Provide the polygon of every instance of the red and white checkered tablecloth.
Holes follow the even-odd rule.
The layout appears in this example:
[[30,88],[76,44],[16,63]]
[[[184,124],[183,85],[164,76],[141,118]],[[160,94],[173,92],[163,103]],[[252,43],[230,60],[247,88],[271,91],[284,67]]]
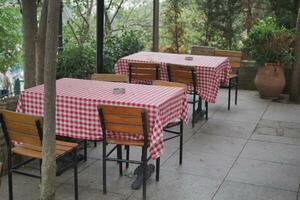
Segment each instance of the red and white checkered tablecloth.
[[[151,157],[155,159],[161,155],[164,146],[163,137],[163,127],[174,120],[180,118],[186,122],[188,121],[187,100],[184,89],[158,86],[107,82],[64,78],[56,81],[56,134],[62,136],[81,139],[94,140],[101,140],[102,134],[100,122],[97,109],[97,105],[102,104],[125,106],[141,107],[146,109],[149,123],[149,149]],[[29,114],[43,116],[44,92],[44,86],[40,85],[23,91],[18,101],[17,112]],[[108,136],[116,139],[134,139],[139,140],[144,138],[141,136],[136,136],[114,133],[108,133]],[[113,94],[113,88],[125,88],[125,94]]]
[[[139,52],[119,59],[115,66],[115,72],[118,74],[128,74],[128,63],[133,62],[157,63],[160,64],[160,79],[163,80],[168,81],[167,64],[173,64],[189,66],[195,67],[196,71],[197,79],[197,92],[201,95],[202,99],[211,103],[215,103],[219,88],[221,83],[228,85],[229,81],[229,76],[231,68],[228,58],[224,57],[206,56],[201,56],[182,54],[161,53],[155,52]],[[185,57],[193,57],[193,60],[186,60]]]

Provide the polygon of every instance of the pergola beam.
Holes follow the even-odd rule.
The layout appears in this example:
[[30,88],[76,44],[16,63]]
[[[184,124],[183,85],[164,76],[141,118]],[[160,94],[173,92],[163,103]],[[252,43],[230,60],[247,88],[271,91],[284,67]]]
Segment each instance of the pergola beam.
[[159,51],[159,0],[153,0],[153,28],[152,39],[153,43],[152,47],[152,51],[157,52]]
[[97,73],[101,73],[104,71],[103,68],[103,56],[104,38],[104,0],[97,0],[97,10],[96,8],[97,14],[97,24],[96,29],[97,27],[96,34],[96,46],[97,44],[96,51],[96,59]]

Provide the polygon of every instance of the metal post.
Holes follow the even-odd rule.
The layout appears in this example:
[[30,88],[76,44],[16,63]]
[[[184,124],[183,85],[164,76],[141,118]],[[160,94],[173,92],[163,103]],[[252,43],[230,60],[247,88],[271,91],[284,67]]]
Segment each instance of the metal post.
[[62,18],[63,12],[63,2],[61,1],[60,11],[59,20],[59,28],[58,43],[58,49],[59,51],[63,51],[63,16]]
[[152,37],[153,41],[152,51],[157,52],[159,51],[159,0],[153,0],[153,36],[152,34],[153,38]]
[[96,40],[97,45],[96,50],[97,50],[96,59],[97,73],[99,73],[103,72],[103,54],[104,30],[104,0],[97,0],[97,29],[96,34],[97,32]]

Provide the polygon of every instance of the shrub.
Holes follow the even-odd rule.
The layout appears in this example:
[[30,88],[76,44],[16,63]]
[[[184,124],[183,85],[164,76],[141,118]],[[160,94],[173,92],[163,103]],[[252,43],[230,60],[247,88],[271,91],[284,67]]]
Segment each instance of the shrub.
[[[75,46],[72,44],[66,44],[65,50],[59,55],[58,59],[57,78],[61,78],[65,77],[74,78],[89,79],[92,73],[96,72],[96,44],[95,40],[89,40],[82,46]],[[140,41],[137,35],[133,32],[124,32],[121,34],[108,37],[105,38],[104,53],[104,72],[109,73],[114,72],[114,66],[117,61],[122,57],[135,53],[143,49],[144,45]]]
[[132,31],[128,31],[130,32],[124,32],[119,35],[116,35],[105,38],[104,55],[104,72],[108,72],[110,73],[114,72],[114,66],[117,61],[122,57],[135,53],[144,49],[144,45],[141,41],[136,33]]
[[291,51],[291,49],[294,39],[294,34],[292,31],[285,28],[277,25],[276,21],[273,18],[269,17],[262,20],[260,20],[255,24],[253,26],[250,31],[248,38],[245,43],[245,49],[251,56],[254,59],[260,64],[269,63],[274,63],[289,64],[292,62],[293,58]]
[[95,72],[96,61],[95,56],[96,56],[96,52],[95,47],[94,49],[92,45],[85,45],[82,47],[78,46],[74,46],[68,47],[62,52],[60,54],[58,58],[57,78],[64,78],[62,77],[74,78],[87,79],[89,78],[91,74]]

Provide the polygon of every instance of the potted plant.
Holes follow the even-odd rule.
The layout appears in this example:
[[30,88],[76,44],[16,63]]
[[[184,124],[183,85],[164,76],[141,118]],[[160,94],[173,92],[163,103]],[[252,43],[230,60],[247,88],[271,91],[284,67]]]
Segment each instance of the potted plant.
[[291,52],[291,47],[294,41],[294,33],[290,30],[283,27],[278,26],[276,22],[273,18],[269,17],[262,20],[259,20],[251,29],[247,39],[245,43],[245,49],[250,55],[260,66],[256,75],[255,84],[259,92],[261,97],[266,98],[278,98],[284,88],[286,83],[285,78],[283,66],[289,66],[293,60],[293,56]]

